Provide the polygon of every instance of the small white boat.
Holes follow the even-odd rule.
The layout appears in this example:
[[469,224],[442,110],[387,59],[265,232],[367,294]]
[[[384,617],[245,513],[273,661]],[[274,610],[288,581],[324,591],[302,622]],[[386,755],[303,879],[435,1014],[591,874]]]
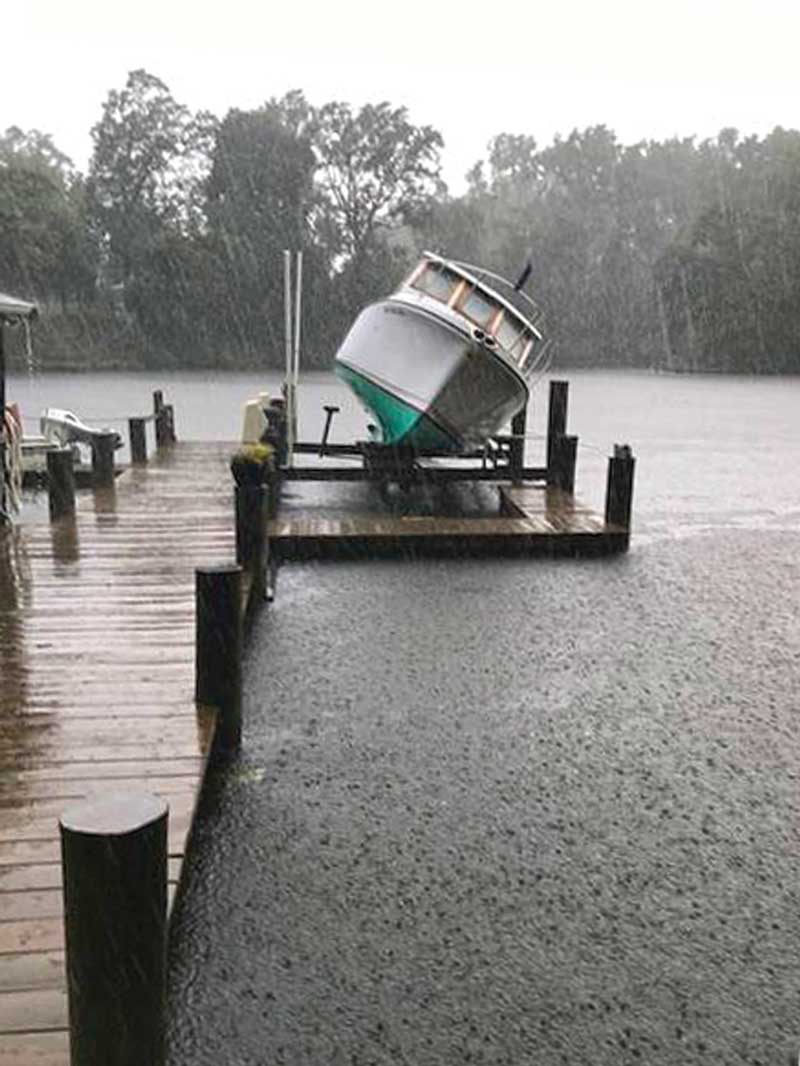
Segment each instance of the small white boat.
[[537,306],[519,291],[530,272],[529,266],[515,285],[495,274],[427,252],[394,294],[363,309],[337,352],[334,369],[379,422],[381,443],[451,453],[481,447],[527,403],[531,379],[546,368],[549,343],[535,323],[538,316]]
[[121,447],[123,442],[120,434],[116,431],[105,429],[96,429],[83,422],[72,412],[67,410],[54,408],[47,408],[40,417],[40,429],[42,437],[53,445],[64,446],[76,444],[85,444],[90,446],[97,436],[111,432],[115,437],[115,448]]

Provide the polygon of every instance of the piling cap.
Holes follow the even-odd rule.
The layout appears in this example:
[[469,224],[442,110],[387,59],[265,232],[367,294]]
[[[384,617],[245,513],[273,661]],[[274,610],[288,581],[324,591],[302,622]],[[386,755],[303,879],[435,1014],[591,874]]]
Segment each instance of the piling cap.
[[168,811],[168,804],[162,799],[148,792],[115,791],[85,799],[68,808],[60,817],[59,822],[62,831],[89,835],[116,836],[134,832],[164,817]]

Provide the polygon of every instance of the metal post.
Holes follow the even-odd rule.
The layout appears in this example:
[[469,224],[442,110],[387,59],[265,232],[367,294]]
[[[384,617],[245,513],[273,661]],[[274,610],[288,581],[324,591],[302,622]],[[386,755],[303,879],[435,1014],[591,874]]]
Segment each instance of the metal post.
[[299,385],[300,344],[303,253],[299,250],[296,255],[295,290],[295,311],[293,341],[293,371],[292,408],[290,414],[292,424],[293,442],[299,439],[297,406]]
[[167,900],[167,803],[149,794],[123,792],[91,797],[63,813],[60,820],[71,1066],[163,1066],[165,1051],[165,1023]]
[[292,358],[293,354],[292,331],[291,285],[291,252],[285,249],[283,253],[284,265],[285,357],[286,361],[285,398],[287,421],[287,457],[286,464],[291,467],[293,463],[294,429],[292,416],[293,406]]
[[106,432],[92,436],[92,462],[93,486],[108,486],[114,484],[114,453],[116,438],[116,433]]
[[146,421],[142,418],[132,418],[128,420],[131,460],[132,464],[146,464],[147,460],[146,427]]
[[[550,381],[546,465],[549,471],[552,462],[554,443],[557,438],[562,436],[566,433],[568,398],[569,383],[565,381]],[[548,472],[548,483],[550,483],[550,477]]]
[[326,453],[328,438],[332,421],[334,415],[339,412],[340,408],[334,405],[324,405],[324,410],[326,414],[326,418],[319,450],[319,457],[324,457]]
[[74,514],[75,510],[75,487],[72,450],[68,447],[61,449],[49,449],[46,454],[46,460],[48,479],[49,512],[51,520],[55,521],[64,516]]
[[237,564],[210,568],[198,568],[195,572],[196,632],[196,684],[195,697],[198,702],[215,706],[219,713],[216,740],[222,752],[234,752],[239,749],[241,737],[241,670],[242,636],[241,587],[242,569]]
[[605,517],[606,524],[619,527],[627,533],[626,544],[627,549],[630,536],[633,485],[635,462],[631,449],[628,445],[614,445],[614,455],[609,458],[608,465]]

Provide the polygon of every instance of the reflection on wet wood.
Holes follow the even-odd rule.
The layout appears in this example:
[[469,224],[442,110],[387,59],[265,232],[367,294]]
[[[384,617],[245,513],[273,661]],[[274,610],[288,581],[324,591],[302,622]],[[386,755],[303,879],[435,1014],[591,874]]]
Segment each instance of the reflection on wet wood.
[[79,495],[77,515],[56,525],[33,524],[0,533],[0,1066],[65,1066],[68,1060],[63,964],[63,926],[58,816],[74,801],[113,789],[148,790],[169,803],[169,881],[172,900],[214,727],[213,714],[194,705],[194,567],[231,560],[234,554],[228,444],[179,445],[143,468],[127,472],[110,491]]

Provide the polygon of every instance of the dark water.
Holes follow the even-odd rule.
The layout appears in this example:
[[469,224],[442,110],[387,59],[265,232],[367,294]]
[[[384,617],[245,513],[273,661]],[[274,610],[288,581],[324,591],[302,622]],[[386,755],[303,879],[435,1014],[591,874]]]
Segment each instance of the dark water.
[[[633,546],[627,557],[587,561],[419,561],[284,567],[275,601],[256,626],[248,655],[245,741],[241,759],[224,774],[200,824],[172,947],[170,1062],[178,1064],[596,1064],[795,1064],[800,1046],[797,998],[800,969],[800,745],[797,728],[800,685],[800,380],[571,373],[570,430],[580,435],[578,492],[601,506],[608,447],[614,441],[631,443],[638,458]],[[182,436],[235,437],[240,404],[261,382],[251,378],[131,377],[36,382],[48,401],[99,417],[89,399],[145,409],[154,386],[175,402]],[[318,375],[303,390],[303,435],[319,431],[321,402],[342,402],[339,440],[365,421],[332,379]],[[545,391],[536,409],[533,433],[544,433]],[[537,463],[541,441],[533,440],[527,458]]]

